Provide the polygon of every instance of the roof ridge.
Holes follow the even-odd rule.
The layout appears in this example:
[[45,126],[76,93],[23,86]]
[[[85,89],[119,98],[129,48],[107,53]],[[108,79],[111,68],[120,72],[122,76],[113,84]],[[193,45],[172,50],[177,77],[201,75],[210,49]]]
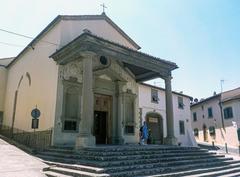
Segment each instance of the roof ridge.
[[85,32],[82,34],[87,34],[94,37],[101,39],[106,41],[117,45],[121,47],[125,48],[134,52],[137,52],[148,57],[151,57],[156,60],[160,60],[164,62],[169,64],[176,65],[177,69],[178,67],[175,62],[170,61],[165,59],[159,58],[161,57],[156,57],[147,53],[137,50],[134,49],[124,45],[111,40],[106,39],[93,33]]
[[238,87],[236,88],[222,92],[222,94],[234,91],[235,90],[240,89],[240,87]]
[[75,20],[79,19],[79,18],[84,20],[85,19],[91,20],[91,18],[94,19],[101,19],[105,20],[116,30],[124,37],[135,47],[139,50],[140,49],[142,48],[129,36],[115,23],[104,13],[105,14],[95,15],[59,15],[61,19],[66,20]]
[[8,57],[4,58],[0,58],[0,60],[5,60],[14,59],[16,57]]
[[[165,91],[166,91],[166,89],[162,87],[158,86],[156,86],[146,83],[139,83],[139,84],[144,86],[153,88],[158,89]],[[190,98],[194,98],[191,96],[187,95],[183,93],[175,92],[177,91],[172,91],[172,93],[175,93],[173,94],[184,96]]]

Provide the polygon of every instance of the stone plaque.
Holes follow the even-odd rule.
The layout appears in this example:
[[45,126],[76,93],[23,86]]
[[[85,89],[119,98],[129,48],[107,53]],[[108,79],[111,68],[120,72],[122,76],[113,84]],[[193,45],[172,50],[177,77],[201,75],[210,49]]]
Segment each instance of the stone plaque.
[[154,123],[158,123],[158,118],[155,118],[149,117],[149,122]]

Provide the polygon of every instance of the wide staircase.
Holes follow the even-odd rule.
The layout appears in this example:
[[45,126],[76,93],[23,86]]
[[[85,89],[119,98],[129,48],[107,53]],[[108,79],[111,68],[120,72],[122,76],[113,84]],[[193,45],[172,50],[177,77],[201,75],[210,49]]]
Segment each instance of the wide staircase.
[[96,177],[117,176],[129,177],[142,176],[157,176],[161,177],[172,176],[215,176],[219,177],[220,176],[240,176],[240,161],[234,160],[232,158],[228,158],[223,155],[219,155],[214,152],[210,152],[206,150],[194,147],[163,146],[155,145],[140,146],[136,145],[130,145],[126,146],[98,146],[94,148],[86,148],[76,152],[70,148],[62,148],[52,147],[37,154],[37,156],[50,166],[43,171],[47,176],[54,177],[67,177],[71,176],[78,177],[88,177],[92,176]]

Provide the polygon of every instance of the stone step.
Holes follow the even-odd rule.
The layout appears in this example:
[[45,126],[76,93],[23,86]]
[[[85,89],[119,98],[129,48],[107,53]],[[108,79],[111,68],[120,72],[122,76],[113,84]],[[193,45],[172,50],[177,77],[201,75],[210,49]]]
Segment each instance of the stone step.
[[66,175],[72,176],[76,177],[74,176],[85,177],[108,177],[111,175],[105,174],[98,174],[87,172],[76,170],[64,168],[58,167],[50,167],[49,171],[50,171]]
[[47,151],[45,152],[56,152],[66,154],[73,154],[76,152],[73,150],[68,149],[54,148],[49,148],[47,149],[43,150],[45,151],[40,151],[39,153]]
[[[158,168],[144,169],[139,169],[126,171],[113,173],[110,173],[110,176],[114,177],[115,176],[120,177],[145,176],[161,176],[159,175],[153,175],[156,174],[160,174],[165,173],[165,177],[169,172],[169,174],[175,171],[182,171],[192,169],[194,170],[195,169],[211,167],[216,167],[220,165],[223,166],[225,166],[232,163],[231,161],[226,161],[224,162],[212,162],[211,164],[207,163],[191,164],[187,165],[175,166],[170,166],[165,168],[161,168],[157,167]],[[177,177],[178,177],[183,175],[177,175]],[[169,175],[167,176],[171,176],[171,177],[173,176]],[[195,177],[195,175],[193,176]]]
[[220,177],[239,177],[240,176],[240,172],[236,172],[235,174],[234,172],[230,174],[227,174],[219,176]]
[[97,146],[93,148],[85,148],[82,150],[91,151],[96,152],[94,151],[101,152],[116,152],[131,151],[135,151],[156,150],[198,150],[201,148],[197,147],[191,147],[185,146],[187,147],[181,146],[175,146],[157,145],[148,145],[144,146],[134,145],[125,145],[121,146]]
[[[158,168],[142,169],[130,170],[122,172],[112,173],[108,174],[111,176],[137,176],[144,175],[144,176],[158,173],[165,172],[171,172],[172,170],[176,170],[176,171],[180,169],[183,170],[189,170],[190,168],[194,169],[195,168],[205,168],[209,167],[209,164],[204,163],[200,163],[198,164],[194,164],[196,165],[190,164],[182,166],[173,166],[165,168],[157,167]],[[59,168],[54,167],[50,167],[50,170],[55,172],[67,175],[78,176],[83,175],[83,171],[80,172],[79,169],[72,170],[64,168],[66,166]],[[235,163],[240,163],[240,161],[229,161],[224,162],[213,162],[212,161],[211,166],[219,166],[221,165],[223,167],[227,165],[231,165]],[[165,174],[161,175],[154,175],[157,176],[176,176],[171,173],[168,174],[170,175]],[[99,174],[93,173],[87,173],[88,175],[95,176],[99,176]],[[175,173],[177,177],[178,176],[184,176],[184,174],[182,173]],[[231,167],[234,167],[232,168],[240,166],[240,164],[236,165]],[[104,176],[108,176],[106,172],[105,174],[101,174]],[[215,168],[217,171],[219,167]],[[59,170],[54,170],[57,169]]]
[[171,173],[159,174],[152,176],[155,177],[170,177],[187,176],[185,175],[193,176],[199,174],[210,172],[214,172],[222,170],[235,168],[238,167],[239,169],[240,165],[240,161],[229,161],[226,166],[226,163],[218,164],[216,165],[218,166],[210,167],[209,166],[207,167],[201,168],[193,170],[194,169],[189,170],[189,166],[185,171],[182,167],[179,172],[178,169],[178,167],[176,167],[176,172]]
[[108,151],[110,152],[104,152],[92,151],[82,150],[78,152],[77,153],[77,154],[81,155],[85,155],[102,156],[110,156],[123,155],[121,156],[128,155],[126,156],[133,155],[157,154],[175,153],[193,153],[197,152],[206,153],[209,151],[205,150],[183,150],[175,149],[173,150],[151,150],[131,151],[127,151],[117,152],[119,151],[114,152]]
[[150,163],[142,164],[128,165],[112,167],[108,167],[104,168],[106,173],[112,173],[124,171],[130,171],[140,169],[144,169],[161,168],[170,168],[173,166],[184,165],[191,164],[208,163],[210,166],[211,164],[211,162],[216,162],[216,161],[220,162],[221,161],[223,162],[227,160],[233,160],[230,158],[219,158],[217,159],[206,159],[188,160],[182,160],[170,162],[160,162]]
[[162,162],[167,163],[178,161],[189,161],[205,159],[211,160],[219,160],[219,159],[224,157],[224,155],[214,155],[208,156],[210,155],[200,156],[182,156],[182,154],[179,156],[165,157],[161,158],[155,157],[148,159],[138,159],[128,160],[102,161],[98,162],[100,161],[82,159],[66,158],[67,157],[44,155],[38,155],[38,157],[49,161],[66,163],[75,164],[79,164],[92,165],[96,167],[99,166],[99,167],[116,166],[131,165],[136,164],[140,164],[153,163]]
[[[218,161],[222,161],[231,160],[231,158],[213,158],[211,159],[208,158],[204,159],[186,160],[167,162],[157,162],[149,164],[136,164],[134,163],[136,165],[127,165],[129,164],[128,161],[124,161],[126,162],[120,166],[122,170],[127,170],[141,167],[143,168],[147,165],[149,166],[150,167],[148,168],[157,166],[160,167],[165,167],[169,166],[169,167],[174,165],[174,166],[186,164],[191,164],[204,162],[205,163],[209,163]],[[41,158],[51,161],[66,163],[79,164],[84,164],[93,166],[98,167],[105,166],[109,166],[108,168],[104,168],[108,170],[108,171],[112,171],[119,170],[119,168],[117,165],[115,168],[116,163],[110,164],[112,163],[106,164],[100,163],[96,163],[85,161],[77,161],[72,159],[58,158],[54,158],[47,156]],[[120,163],[119,165],[121,165]]]
[[47,171],[43,173],[48,177],[71,177],[73,176],[66,175],[59,173],[51,171]]
[[187,153],[199,152],[206,153],[210,151],[203,149],[182,150],[177,149],[161,150],[145,150],[137,151],[139,150],[133,151],[113,151],[115,152],[109,151],[105,152],[97,151],[88,151],[86,150],[74,151],[62,149],[48,149],[39,152],[45,152],[60,153],[64,153],[73,154],[71,153],[82,155],[99,155],[104,156],[121,155],[134,155],[151,154],[155,154],[172,153],[178,153],[180,152]]
[[70,158],[58,157],[51,156],[38,154],[35,156],[37,157],[44,160],[45,161],[56,162],[70,164],[81,164],[88,165],[96,167],[99,165],[100,168],[100,163],[92,161],[77,159]]
[[[194,177],[214,177],[225,176],[229,174],[238,173],[240,172],[240,168],[238,167],[235,168],[227,169],[219,171],[210,172],[199,174],[195,174]],[[190,176],[183,176],[186,177],[192,177],[192,175]]]
[[57,149],[61,149],[70,150],[74,150],[74,147],[72,146],[50,146],[50,148]]
[[[200,148],[198,147],[185,147],[175,146],[151,145],[144,146],[134,145],[130,145],[114,146],[108,145],[110,146],[97,146],[93,148],[85,148],[81,149],[89,152],[93,151],[91,152],[117,152],[134,151],[143,151],[150,150],[148,151],[161,150],[200,150]],[[73,152],[75,151],[74,148],[68,148],[54,147],[50,147],[46,150],[57,151],[69,152]]]
[[122,154],[111,156],[99,156],[87,155],[71,154],[67,154],[56,152],[51,152],[43,151],[45,152],[41,152],[38,154],[45,155],[59,157],[69,158],[78,159],[94,160],[99,161],[107,161],[120,160],[124,160],[141,159],[160,158],[178,157],[187,156],[185,157],[194,156],[210,156],[215,154],[217,153],[210,152],[212,153],[206,152],[192,152],[174,153],[169,153],[161,154],[163,153],[149,154],[142,154],[134,155],[120,155]]
[[94,148],[86,148],[76,152],[71,148],[62,148],[52,147],[38,154],[37,156],[47,161],[44,162],[51,166],[45,171],[46,175],[57,177],[80,176],[94,176],[98,177],[103,176],[122,176],[126,177],[145,176],[151,176],[153,175],[161,177],[178,176],[221,176],[240,173],[240,161],[235,161],[231,158],[227,158],[223,155],[218,155],[214,152],[209,152],[200,148],[190,147],[167,146],[151,145],[146,146],[129,145],[125,146],[98,146]]
[[[220,158],[224,158],[224,156],[222,155],[216,155],[218,156],[208,157],[201,157],[195,156],[197,157],[192,157],[186,158],[188,157],[183,157],[179,159],[178,159],[175,157],[173,157],[169,159],[157,159],[159,158],[151,159],[133,160],[123,161],[119,161],[103,162],[100,164],[102,167],[103,168],[99,168],[99,171],[104,171],[104,167],[110,167],[115,168],[117,166],[127,166],[141,164],[146,164],[159,163],[163,162],[161,163],[180,161],[186,160],[191,161],[189,160],[206,159],[211,159],[211,158],[216,160],[217,157],[217,161]],[[65,166],[63,165],[60,167],[64,167],[69,168],[82,170],[82,167],[78,168],[78,166],[73,165]],[[100,172],[93,171],[89,171],[92,172],[98,173]],[[87,169],[84,171],[88,171]],[[51,165],[52,164],[48,163],[49,164]]]
[[103,168],[99,168],[90,166],[83,165],[71,164],[60,163],[47,161],[42,161],[52,167],[58,167],[70,169],[83,171],[88,172],[99,174],[104,172],[104,169]]
[[[192,164],[180,166],[178,166],[171,168],[159,168],[145,169],[131,170],[123,172],[119,172],[110,174],[110,176],[126,177],[139,176],[164,176],[173,177],[175,176],[169,175],[166,174],[170,174],[174,171],[186,171],[190,169],[194,169],[205,168],[209,167],[209,164],[207,163],[202,163],[200,164]],[[216,167],[220,165],[224,166],[232,164],[232,162],[231,161],[230,161],[223,162],[212,162],[210,166],[212,167]],[[183,176],[185,175],[182,175],[179,174],[175,177]],[[162,174],[165,173],[165,175],[153,175],[156,174]],[[190,175],[191,177],[193,176],[191,175]]]

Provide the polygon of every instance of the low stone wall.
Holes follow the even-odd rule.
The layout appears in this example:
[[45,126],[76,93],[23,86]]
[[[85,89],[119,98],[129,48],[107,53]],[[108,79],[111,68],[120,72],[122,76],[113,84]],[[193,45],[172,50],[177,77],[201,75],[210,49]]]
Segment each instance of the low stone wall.
[[41,150],[51,146],[52,136],[52,129],[41,131],[29,132],[17,129],[12,129],[11,127],[3,125],[0,125],[0,134],[17,142],[18,143],[26,146],[36,150]]

